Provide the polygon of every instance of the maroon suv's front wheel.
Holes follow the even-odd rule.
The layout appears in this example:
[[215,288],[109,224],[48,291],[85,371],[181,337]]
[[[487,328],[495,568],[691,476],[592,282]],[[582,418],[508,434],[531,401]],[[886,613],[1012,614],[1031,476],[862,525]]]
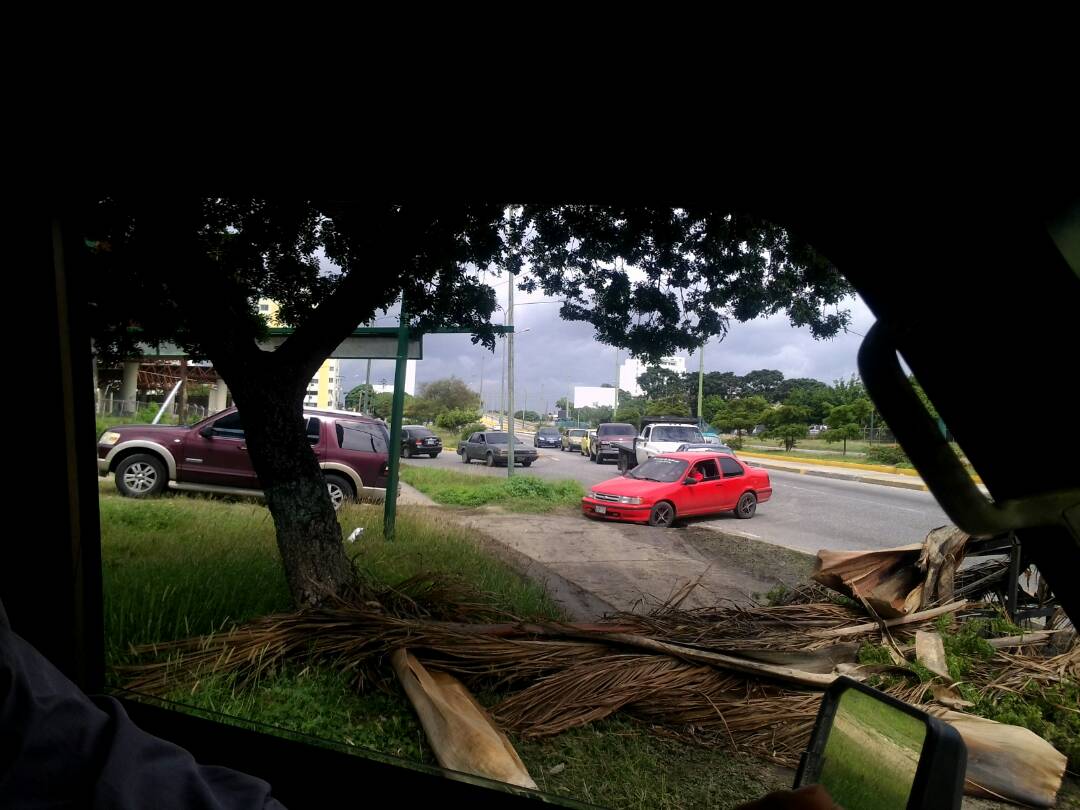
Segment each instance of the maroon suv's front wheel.
[[155,495],[164,490],[168,483],[168,474],[164,463],[156,456],[149,454],[133,454],[121,460],[115,468],[115,485],[121,495],[128,497],[147,497]]
[[326,481],[329,495],[335,511],[339,510],[346,501],[356,500],[351,483],[347,481],[344,477],[334,474],[326,474],[324,477]]

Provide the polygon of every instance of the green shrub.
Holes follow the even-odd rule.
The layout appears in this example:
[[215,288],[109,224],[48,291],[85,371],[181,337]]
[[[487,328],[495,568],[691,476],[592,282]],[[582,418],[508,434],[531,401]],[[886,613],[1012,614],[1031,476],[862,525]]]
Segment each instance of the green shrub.
[[867,460],[872,463],[887,465],[910,464],[910,461],[906,454],[899,446],[882,446],[878,446],[870,447],[867,451]]
[[475,421],[477,417],[476,411],[465,409],[452,409],[439,414],[435,421],[437,425],[452,431],[460,430],[466,425]]
[[460,436],[461,440],[467,440],[473,433],[487,430],[487,426],[484,424],[479,422],[475,422],[465,426],[461,431]]

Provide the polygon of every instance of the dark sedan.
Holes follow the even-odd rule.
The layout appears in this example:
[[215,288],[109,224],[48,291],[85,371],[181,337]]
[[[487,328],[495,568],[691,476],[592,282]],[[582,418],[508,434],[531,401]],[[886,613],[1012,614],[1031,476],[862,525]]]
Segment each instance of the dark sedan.
[[418,455],[427,455],[435,459],[443,448],[441,439],[428,428],[416,425],[405,425],[402,430],[401,449],[402,455],[406,458],[411,458]]
[[561,446],[561,434],[557,428],[551,427],[543,427],[538,430],[534,436],[533,446],[537,448],[545,447],[558,448]]

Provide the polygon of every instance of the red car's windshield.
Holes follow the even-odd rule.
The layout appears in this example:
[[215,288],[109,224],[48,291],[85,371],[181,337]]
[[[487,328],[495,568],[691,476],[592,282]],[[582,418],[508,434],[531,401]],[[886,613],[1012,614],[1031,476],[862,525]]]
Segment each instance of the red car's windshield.
[[627,473],[627,477],[668,483],[672,483],[680,479],[689,464],[679,459],[653,458]]

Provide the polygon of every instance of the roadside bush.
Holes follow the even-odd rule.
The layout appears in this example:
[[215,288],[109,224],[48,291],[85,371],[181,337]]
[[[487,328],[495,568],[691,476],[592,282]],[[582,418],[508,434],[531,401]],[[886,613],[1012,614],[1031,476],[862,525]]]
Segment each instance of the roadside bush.
[[742,436],[734,435],[724,439],[725,444],[734,450],[742,450],[744,442]]
[[472,433],[479,432],[487,430],[487,426],[480,422],[475,422],[465,426],[461,431],[460,436],[461,440],[467,440]]
[[887,465],[910,464],[910,460],[901,448],[897,446],[876,446],[868,448],[866,456],[869,462],[874,463]]
[[477,415],[475,411],[464,409],[451,409],[439,414],[435,421],[437,426],[453,431],[459,431],[466,425],[470,424],[476,421]]

